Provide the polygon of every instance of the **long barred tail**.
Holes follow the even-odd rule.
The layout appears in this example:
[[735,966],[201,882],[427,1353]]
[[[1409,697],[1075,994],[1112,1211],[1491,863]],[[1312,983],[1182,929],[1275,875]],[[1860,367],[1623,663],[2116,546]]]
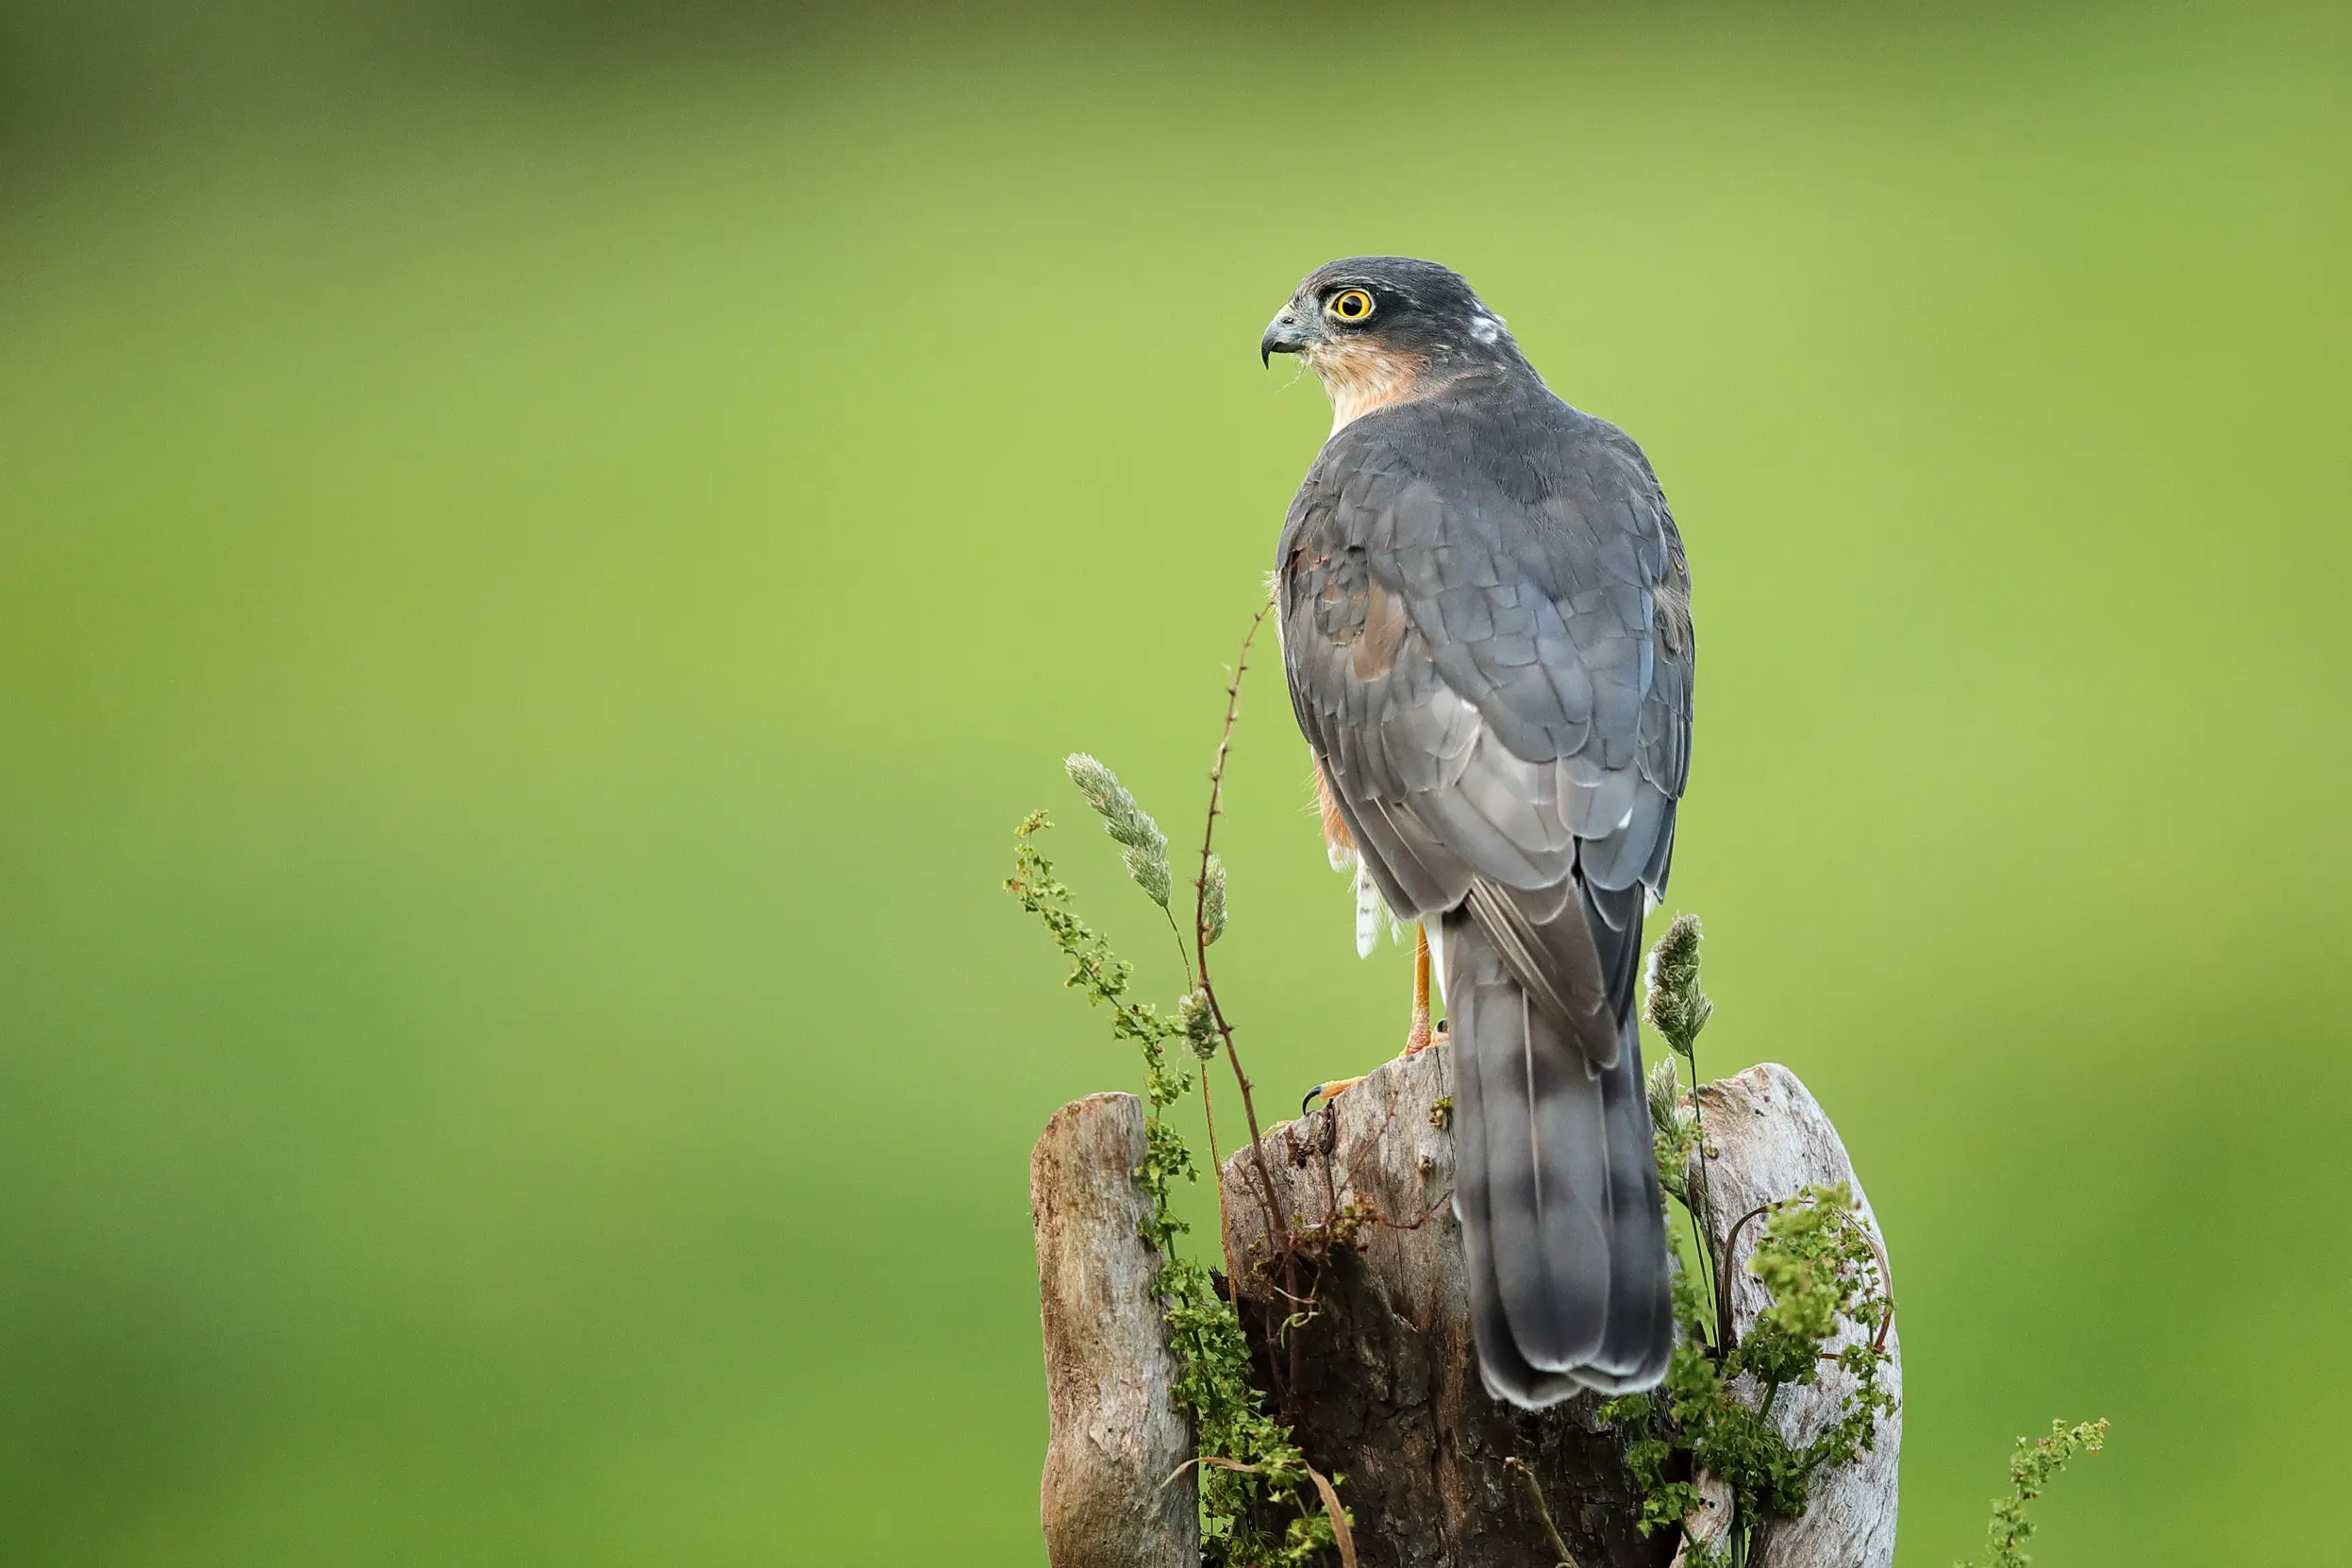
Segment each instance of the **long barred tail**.
[[1493,942],[1471,917],[1459,911],[1443,917],[1444,986],[1452,1031],[1458,1170],[1455,1207],[1462,1226],[1473,1323],[1483,1380],[1493,1395],[1532,1409],[1558,1403],[1585,1387],[1616,1393],[1648,1388],[1660,1380],[1673,1342],[1668,1258],[1634,1009],[1625,1008],[1616,1063],[1595,1072],[1584,1054],[1513,980]]

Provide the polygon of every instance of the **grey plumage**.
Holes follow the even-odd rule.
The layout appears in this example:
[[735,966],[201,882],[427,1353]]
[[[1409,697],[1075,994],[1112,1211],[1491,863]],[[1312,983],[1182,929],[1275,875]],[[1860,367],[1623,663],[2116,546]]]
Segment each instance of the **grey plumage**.
[[[1325,356],[1326,383],[1364,363],[1406,365],[1408,390],[1336,428],[1293,499],[1278,545],[1279,619],[1293,704],[1366,869],[1395,913],[1439,926],[1455,1056],[1458,1189],[1480,1364],[1490,1392],[1526,1406],[1548,1405],[1584,1387],[1622,1392],[1656,1382],[1672,1343],[1667,1257],[1640,1055],[1635,991],[1645,902],[1664,892],[1689,757],[1693,651],[1684,551],[1656,475],[1628,436],[1555,397],[1463,280],[1443,268],[1399,259],[1353,259],[1311,274],[1268,337],[1268,345]],[[1371,292],[1378,307],[1360,327],[1308,314],[1351,287]]]

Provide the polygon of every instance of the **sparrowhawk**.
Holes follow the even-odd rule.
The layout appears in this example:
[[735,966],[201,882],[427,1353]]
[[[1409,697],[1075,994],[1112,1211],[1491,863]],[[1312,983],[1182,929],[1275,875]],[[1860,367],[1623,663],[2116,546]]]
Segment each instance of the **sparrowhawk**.
[[[1293,706],[1315,758],[1334,858],[1351,854],[1395,918],[1422,923],[1450,1019],[1458,1165],[1456,1192],[1479,1365],[1490,1393],[1525,1407],[1549,1406],[1583,1388],[1624,1393],[1659,1381],[1674,1338],[1664,1221],[1640,1056],[1636,994],[1643,917],[1664,891],[1690,752],[1693,651],[1685,551],[1656,475],[1629,436],[1556,397],[1464,278],[1439,264],[1401,258],[1353,258],[1311,272],[1264,333],[1260,354],[1297,353],[1324,382],[1334,426],[1291,505],[1276,551],[1277,618]],[[1409,1046],[1427,1039],[1423,1009]]]

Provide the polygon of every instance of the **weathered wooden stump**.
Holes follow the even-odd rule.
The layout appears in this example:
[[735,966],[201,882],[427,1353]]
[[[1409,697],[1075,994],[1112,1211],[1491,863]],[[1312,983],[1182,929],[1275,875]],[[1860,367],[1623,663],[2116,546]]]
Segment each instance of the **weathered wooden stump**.
[[[1810,1185],[1847,1183],[1873,1232],[1883,1236],[1833,1124],[1802,1082],[1785,1067],[1767,1063],[1701,1088],[1697,1101],[1713,1158],[1707,1164],[1710,1201],[1705,1221],[1719,1258],[1727,1231],[1743,1214]],[[1902,1376],[1899,1337],[1892,1326],[1886,1343],[1893,1356],[1880,1378],[1898,1403],[1879,1424],[1873,1447],[1855,1466],[1818,1473],[1805,1516],[1769,1527],[1754,1560],[1758,1568],[1889,1568],[1893,1557],[1898,1493]],[[1825,1366],[1816,1384],[1784,1386],[1775,1403],[1772,1421],[1793,1444],[1810,1441],[1827,1425],[1853,1383],[1847,1373]],[[1743,1232],[1726,1278],[1735,1332],[1744,1335],[1769,1302],[1762,1285],[1743,1267],[1759,1236],[1753,1224]],[[1853,1342],[1855,1331],[1849,1324],[1827,1344],[1833,1351]],[[1734,1382],[1733,1393],[1750,1393],[1752,1390]]]
[[[1371,1568],[1663,1568],[1676,1552],[1668,1531],[1645,1539],[1634,1528],[1640,1501],[1623,1456],[1634,1434],[1602,1426],[1594,1395],[1533,1414],[1491,1400],[1477,1379],[1458,1227],[1452,1214],[1453,1141],[1443,1109],[1450,1094],[1447,1047],[1392,1062],[1313,1115],[1279,1126],[1226,1163],[1226,1244],[1243,1274],[1242,1305],[1276,1409],[1319,1470],[1343,1475],[1359,1561]],[[1056,1113],[1032,1164],[1053,1415],[1043,1512],[1054,1566],[1197,1563],[1192,1475],[1162,1484],[1189,1454],[1189,1434],[1165,1401],[1175,1365],[1149,1286],[1153,1260],[1135,1234],[1145,1202],[1126,1173],[1143,1156],[1141,1109],[1129,1096],[1096,1095]],[[1765,1065],[1703,1091],[1717,1249],[1729,1220],[1815,1182],[1857,1181],[1827,1116],[1788,1070]],[[1899,1416],[1860,1467],[1817,1478],[1813,1509],[1765,1539],[1758,1568],[1885,1568],[1892,1561]],[[1784,1388],[1774,1417],[1793,1437],[1817,1430],[1842,1392],[1833,1372],[1816,1388]],[[1303,1245],[1262,1273],[1250,1265],[1274,1254],[1256,1160],[1262,1153]],[[1762,1305],[1761,1289],[1740,1269],[1756,1236],[1751,1226],[1733,1262],[1735,1324],[1744,1330]],[[1101,1312],[1123,1316],[1122,1324],[1078,1321]]]
[[[1343,1474],[1363,1568],[1548,1568],[1561,1560],[1543,1510],[1582,1568],[1662,1568],[1676,1545],[1666,1533],[1643,1539],[1634,1528],[1640,1499],[1623,1459],[1632,1434],[1601,1426],[1598,1396],[1585,1395],[1536,1415],[1494,1401],[1482,1388],[1474,1357],[1459,1224],[1453,1219],[1454,1140],[1438,1103],[1450,1097],[1449,1046],[1390,1062],[1321,1110],[1269,1132],[1264,1145],[1292,1224],[1328,1238],[1321,1263],[1243,1284],[1253,1333],[1268,1354],[1260,1375],[1312,1463]],[[1269,1252],[1265,1213],[1246,1149],[1226,1164],[1227,1243],[1243,1268]],[[1276,1348],[1271,1329],[1302,1315]]]
[[1193,1457],[1192,1426],[1169,1397],[1177,1368],[1156,1292],[1159,1258],[1140,1234],[1151,1205],[1131,1176],[1145,1153],[1143,1107],[1132,1093],[1098,1093],[1064,1106],[1050,1119],[1031,1156],[1031,1190],[1050,1414],[1050,1438],[1042,1489],[1042,1523],[1053,1568],[1198,1568],[1197,1492],[1188,1470],[1177,1484],[1162,1485]]

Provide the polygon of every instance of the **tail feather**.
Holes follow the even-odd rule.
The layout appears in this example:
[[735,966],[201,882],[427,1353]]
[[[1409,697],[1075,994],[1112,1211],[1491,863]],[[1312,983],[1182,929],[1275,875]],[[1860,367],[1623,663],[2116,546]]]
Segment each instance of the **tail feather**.
[[[1474,1332],[1482,1381],[1491,1396],[1526,1408],[1541,1409],[1573,1396],[1583,1387],[1575,1377],[1538,1371],[1521,1356],[1504,1313],[1493,1274],[1484,1182],[1459,1181],[1453,1206],[1462,1232]],[[1479,1116],[1468,1108],[1475,1093],[1465,1079],[1457,1078],[1454,1119],[1460,1160],[1465,1170],[1483,1158]]]
[[1493,1394],[1531,1408],[1555,1403],[1583,1387],[1620,1392],[1653,1385],[1662,1374],[1673,1333],[1663,1226],[1634,1016],[1628,1005],[1622,1014],[1616,1060],[1598,1069],[1547,1010],[1532,1004],[1495,943],[1473,916],[1460,910],[1443,918],[1446,991],[1452,1026],[1458,1160],[1457,1211],[1461,1221],[1474,1325],[1483,1378]]

